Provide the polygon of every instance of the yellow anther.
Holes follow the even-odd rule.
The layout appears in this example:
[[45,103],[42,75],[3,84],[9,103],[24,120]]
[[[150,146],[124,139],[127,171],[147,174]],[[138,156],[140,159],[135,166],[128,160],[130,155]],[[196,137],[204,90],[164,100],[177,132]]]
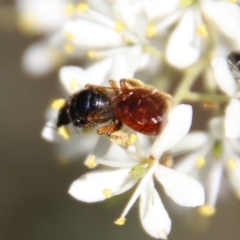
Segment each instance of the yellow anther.
[[147,28],[147,37],[151,38],[155,36],[157,31],[156,26],[155,26],[151,24],[149,24]]
[[125,30],[125,24],[123,22],[119,21],[117,21],[114,28],[117,33],[118,31],[118,33],[122,31],[124,28]]
[[70,134],[69,130],[66,126],[62,126],[58,128],[58,132],[60,136],[61,136],[66,140],[68,140],[70,138]]
[[57,99],[53,101],[51,105],[51,108],[59,110],[60,109],[64,106],[65,102],[66,102],[65,99]]
[[79,4],[78,4],[76,8],[78,12],[82,12],[80,13],[85,12],[89,9],[89,5],[85,3],[81,3]]
[[66,32],[65,35],[66,38],[72,40],[76,39],[76,35],[75,34],[70,32]]
[[75,11],[75,7],[74,4],[70,3],[69,2],[66,6],[66,13],[70,16],[72,16],[73,15]]
[[64,51],[69,54],[72,53],[74,48],[72,44],[70,43],[66,43],[64,46]]
[[126,218],[121,218],[117,219],[114,223],[117,225],[120,225],[121,226],[122,224],[123,226],[126,220]]
[[238,3],[240,1],[238,0],[229,0],[229,2],[234,3]]
[[187,7],[194,4],[196,1],[197,0],[181,0],[180,3],[181,6],[183,7]]
[[87,52],[88,57],[93,58],[97,58],[97,52],[95,50],[91,50]]
[[206,161],[204,157],[199,157],[196,162],[196,163],[197,168],[202,168],[206,163]]
[[78,80],[75,78],[74,78],[70,80],[69,85],[69,86],[72,91],[76,91],[74,90],[78,89]]
[[197,30],[198,34],[205,36],[208,36],[208,31],[207,33],[206,25],[204,24],[202,24],[198,26]]
[[112,190],[110,189],[104,189],[102,192],[105,197],[108,198],[112,197]]
[[85,165],[90,168],[94,168],[98,165],[97,164],[95,155],[92,155],[90,158],[85,161]]
[[213,207],[208,205],[204,205],[198,208],[199,212],[202,216],[209,217],[213,216],[216,212],[216,209]]
[[229,168],[234,169],[236,169],[238,167],[238,163],[236,159],[229,159],[227,163]]

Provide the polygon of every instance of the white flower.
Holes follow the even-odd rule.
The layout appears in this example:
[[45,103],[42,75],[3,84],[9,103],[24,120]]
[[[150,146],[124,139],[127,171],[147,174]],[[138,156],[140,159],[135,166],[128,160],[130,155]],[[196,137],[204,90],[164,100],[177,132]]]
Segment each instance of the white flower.
[[217,83],[223,92],[224,92],[230,97],[230,101],[226,109],[225,119],[224,120],[226,137],[236,139],[240,137],[240,99],[239,101],[240,93],[239,89],[240,91],[239,85],[230,69],[226,58],[222,56],[221,56],[214,58],[211,63],[215,79]]
[[[77,4],[63,0],[55,1],[50,5],[44,1],[35,1],[19,0],[18,4],[21,17],[28,20],[23,23],[29,23],[28,18],[33,26],[29,27],[39,32],[47,32],[52,30],[52,33],[46,36],[45,39],[29,47],[26,51],[23,57],[23,65],[27,72],[36,75],[42,75],[63,64],[70,59],[81,59],[88,67],[94,61],[100,61],[104,59],[110,59],[114,62],[114,57],[120,56],[125,60],[118,63],[119,73],[122,68],[128,68],[128,73],[123,77],[132,77],[136,70],[141,72],[141,79],[154,73],[160,69],[160,49],[162,42],[160,38],[154,38],[160,32],[155,27],[158,21],[168,13],[161,10],[163,3],[160,1],[126,1],[128,0],[114,2],[98,1],[98,5],[93,1]],[[52,18],[52,8],[59,3],[57,7],[57,18],[55,23]],[[45,24],[48,19],[49,25]],[[41,11],[46,8],[48,11]]]
[[192,178],[167,167],[159,163],[159,161],[164,152],[173,147],[188,131],[190,127],[192,118],[192,108],[188,105],[179,105],[169,112],[169,120],[161,135],[157,137],[151,147],[145,136],[139,135],[141,144],[144,146],[145,150],[140,147],[140,143],[138,142],[123,151],[117,144],[112,145],[110,150],[104,158],[96,156],[90,156],[86,163],[91,166],[98,164],[107,167],[104,169],[96,170],[86,174],[74,181],[70,187],[69,192],[73,197],[81,201],[90,203],[104,200],[115,195],[121,194],[136,185],[135,189],[132,196],[120,217],[115,223],[120,225],[124,224],[126,215],[139,196],[140,200],[139,211],[142,225],[146,232],[153,237],[166,239],[171,227],[171,221],[154,186],[153,177],[163,186],[167,195],[175,202],[183,206],[194,207],[204,204],[204,192],[202,186]]
[[[240,45],[240,34],[238,29],[240,28],[240,9],[238,5],[225,0],[221,1],[208,0],[190,1],[181,0],[183,1],[170,0],[165,3],[165,7],[168,8],[172,7],[167,19],[174,19],[174,21],[169,21],[168,27],[172,26],[176,23],[176,26],[170,36],[167,48],[166,49],[166,56],[169,63],[180,69],[183,69],[196,62],[206,50],[209,52],[209,46],[212,45],[212,52],[216,51],[222,54],[228,53],[232,49],[238,49]],[[223,38],[225,41],[221,42]]]
[[196,178],[198,178],[205,187],[206,191],[206,204],[200,208],[200,212],[207,217],[213,215],[216,211],[215,207],[221,186],[223,177],[223,172],[227,172],[228,179],[235,193],[239,198],[240,194],[240,184],[239,186],[240,174],[239,141],[228,138],[225,135],[222,118],[213,118],[210,122],[210,132],[201,132],[201,131],[189,133],[182,141],[173,148],[172,153],[180,152],[183,153],[188,153],[175,165],[175,169],[187,174],[190,174]]

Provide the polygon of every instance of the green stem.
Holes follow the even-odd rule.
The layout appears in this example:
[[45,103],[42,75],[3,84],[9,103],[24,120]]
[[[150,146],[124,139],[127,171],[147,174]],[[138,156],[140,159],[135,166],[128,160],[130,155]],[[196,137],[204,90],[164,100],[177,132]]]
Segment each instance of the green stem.
[[184,98],[185,100],[186,95],[189,95],[191,87],[197,79],[198,75],[202,72],[203,68],[206,66],[207,62],[208,61],[204,60],[200,61],[199,62],[188,69],[186,71],[181,82],[173,95],[175,103],[178,104],[183,101]]
[[227,102],[229,101],[229,97],[225,95],[215,94],[204,94],[193,92],[187,92],[184,97],[183,99],[186,101],[199,102],[215,102],[213,103]]

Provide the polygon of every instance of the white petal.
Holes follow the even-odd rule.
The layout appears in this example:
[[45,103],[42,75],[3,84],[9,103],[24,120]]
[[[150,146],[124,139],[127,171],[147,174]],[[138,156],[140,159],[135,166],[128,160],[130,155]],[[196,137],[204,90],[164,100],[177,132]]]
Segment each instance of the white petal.
[[232,73],[231,72],[228,65],[227,59],[222,56],[221,56],[214,58],[211,62],[211,64],[214,76],[217,83],[221,89],[223,91],[229,95],[229,96],[233,96],[235,93],[237,89],[237,83],[234,78]]
[[84,87],[89,81],[89,79],[86,73],[82,68],[73,66],[65,66],[60,69],[59,74],[60,81],[64,88],[67,92],[68,94],[72,94],[73,93],[77,90],[84,88]]
[[219,191],[221,183],[223,167],[222,165],[222,161],[220,161],[216,160],[213,165],[210,172],[207,180],[206,193],[206,204],[212,207],[214,207],[215,206]]
[[233,98],[230,103],[227,107],[226,109],[225,124],[225,133],[226,137],[233,138],[231,139],[236,139],[240,137],[240,101],[237,99]]
[[57,134],[58,135],[56,128],[55,130],[56,126],[56,121],[51,120],[49,121],[48,121],[44,127],[41,132],[41,137],[45,139],[46,140],[51,142],[56,140],[58,138]]
[[202,8],[204,15],[207,19],[213,21],[218,28],[227,36],[230,38],[238,39],[240,36],[239,30],[240,28],[240,9],[238,5],[239,4],[234,4],[227,1],[204,1]]
[[173,199],[174,201],[180,205],[188,207],[192,207],[199,206],[203,204],[204,204],[205,198],[204,190],[201,184],[192,178],[187,175],[180,173],[175,170],[166,167],[161,165],[160,164],[155,173],[155,176],[158,180],[163,186],[167,195]]
[[27,48],[23,56],[22,63],[24,69],[28,74],[36,76],[40,76],[45,75],[52,71],[53,70],[58,66],[61,64],[61,56],[57,56],[57,52],[52,49],[47,43],[43,42],[39,43],[36,43]]
[[191,125],[192,119],[192,107],[189,105],[181,104],[172,109],[170,113],[169,112],[168,122],[162,133],[158,136],[153,145],[151,150],[151,154],[155,159],[159,159],[163,152],[167,150],[169,150],[185,136],[189,130]]
[[87,20],[81,19],[77,19],[79,20],[72,20],[67,22],[64,27],[66,36],[70,36],[69,39],[70,40],[75,44],[84,48],[94,49],[115,47],[123,45],[123,41],[121,37],[114,29],[108,28],[104,26],[97,23],[94,23]]
[[195,62],[199,59],[201,51],[200,46],[200,37],[196,33],[197,28],[195,18],[195,12],[191,10],[186,10],[186,11],[175,30],[173,32],[169,40],[166,52],[167,59],[169,63],[180,69],[186,68],[187,67]]
[[139,209],[141,222],[144,229],[150,236],[156,238],[167,239],[167,235],[169,234],[171,227],[171,221],[166,210],[165,209],[159,196],[159,195],[153,186],[149,186],[149,183],[148,186],[144,187],[140,196],[140,204]]
[[27,25],[22,27],[24,27],[28,29],[34,33],[46,33],[55,30],[60,27],[63,22],[67,19],[66,12],[66,7],[65,9],[66,4],[65,0],[40,0],[42,1],[36,0],[23,0],[19,1],[16,1],[18,8],[20,12],[20,21],[24,21],[22,23]]
[[186,135],[171,151],[173,154],[176,153],[184,153],[187,151],[197,150],[198,149],[204,146],[208,139],[208,135],[204,132],[198,131],[194,131],[196,132],[191,132]]
[[69,192],[73,197],[81,201],[88,202],[94,202],[101,201],[106,199],[106,197],[103,193],[104,190],[109,190],[113,193],[120,189],[130,179],[129,174],[129,169],[121,169],[117,170],[100,170],[91,172],[86,174],[82,176],[78,179],[74,181],[70,187]]
[[209,123],[209,127],[212,137],[216,139],[222,139],[224,135],[224,129],[223,125],[224,123],[223,118],[219,117],[215,117],[211,119],[210,119]]
[[[225,169],[226,169],[229,180],[233,189],[237,195],[238,197],[240,193],[240,183],[239,185],[240,181],[240,160],[238,156],[234,156],[236,157],[234,158],[236,162],[235,161],[235,166],[233,167],[229,166],[229,164],[227,165]],[[234,157],[233,155],[232,157]]]
[[119,54],[115,57],[114,56],[113,61],[109,75],[109,78],[112,79],[117,79],[128,78],[132,78],[137,68],[140,63],[142,51],[141,52],[141,47],[138,45],[130,48],[127,48],[125,53]]
[[108,76],[108,74],[111,68],[112,62],[112,58],[110,57],[91,65],[91,66],[86,69],[86,72],[89,80],[88,84],[89,83],[97,85],[103,85],[107,83],[106,81],[110,80]]

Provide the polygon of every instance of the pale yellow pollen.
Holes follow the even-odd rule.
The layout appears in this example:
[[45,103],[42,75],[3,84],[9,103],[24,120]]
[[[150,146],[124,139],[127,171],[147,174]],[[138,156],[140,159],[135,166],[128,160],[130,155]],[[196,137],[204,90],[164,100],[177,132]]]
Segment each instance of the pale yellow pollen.
[[68,140],[70,138],[70,134],[69,130],[66,126],[62,126],[58,128],[58,132],[60,136],[61,136],[66,140]]
[[198,26],[197,30],[198,34],[205,36],[208,36],[208,31],[207,33],[206,25],[204,24],[202,24]]
[[112,190],[110,189],[104,189],[102,192],[105,197],[108,198],[112,197]]
[[238,166],[238,161],[237,163],[236,159],[229,159],[227,163],[229,168],[234,169],[236,169]]
[[98,165],[97,164],[95,155],[92,155],[90,158],[85,161],[85,165],[90,168],[94,168]]
[[128,141],[127,142],[127,146],[133,145],[137,140],[138,138],[136,134],[131,134],[129,137]]
[[115,143],[122,146],[126,147],[126,148],[135,143],[137,139],[137,135],[136,134],[132,134],[130,135],[125,132],[120,130],[120,131],[113,132],[110,136],[110,140]]
[[213,207],[208,205],[204,205],[198,208],[199,212],[202,216],[209,217],[213,216],[216,212],[216,209]]
[[229,0],[229,2],[234,3],[238,3],[240,1],[238,0]]
[[75,7],[74,4],[70,3],[69,2],[66,6],[66,13],[70,16],[72,16],[73,15],[75,11]]
[[72,91],[75,91],[78,87],[78,80],[75,78],[74,78],[70,80],[69,85],[69,86]]
[[76,35],[75,34],[70,32],[66,32],[65,35],[66,38],[72,40],[76,39]]
[[60,109],[64,106],[65,102],[66,102],[65,99],[57,99],[53,101],[51,105],[51,108],[59,110]]
[[93,58],[97,58],[97,52],[95,50],[91,50],[87,52],[88,57]]
[[66,43],[64,46],[64,51],[69,54],[72,53],[74,48],[72,44],[70,43]]
[[199,157],[196,162],[196,163],[197,168],[202,168],[206,163],[206,161],[204,157]]
[[126,218],[121,218],[117,219],[114,223],[117,225],[120,225],[121,226],[122,224],[123,226],[126,220]]
[[180,3],[181,6],[183,7],[187,7],[195,3],[197,1],[195,0],[181,0]]
[[120,21],[116,21],[115,28],[114,26],[115,31],[119,33],[120,32],[124,29],[125,29],[125,24],[124,23]]
[[85,3],[81,3],[79,4],[78,4],[76,8],[78,12],[82,12],[80,13],[85,12],[89,9],[89,5]]
[[157,31],[156,26],[155,26],[151,24],[149,24],[147,28],[147,37],[151,38],[155,36]]

